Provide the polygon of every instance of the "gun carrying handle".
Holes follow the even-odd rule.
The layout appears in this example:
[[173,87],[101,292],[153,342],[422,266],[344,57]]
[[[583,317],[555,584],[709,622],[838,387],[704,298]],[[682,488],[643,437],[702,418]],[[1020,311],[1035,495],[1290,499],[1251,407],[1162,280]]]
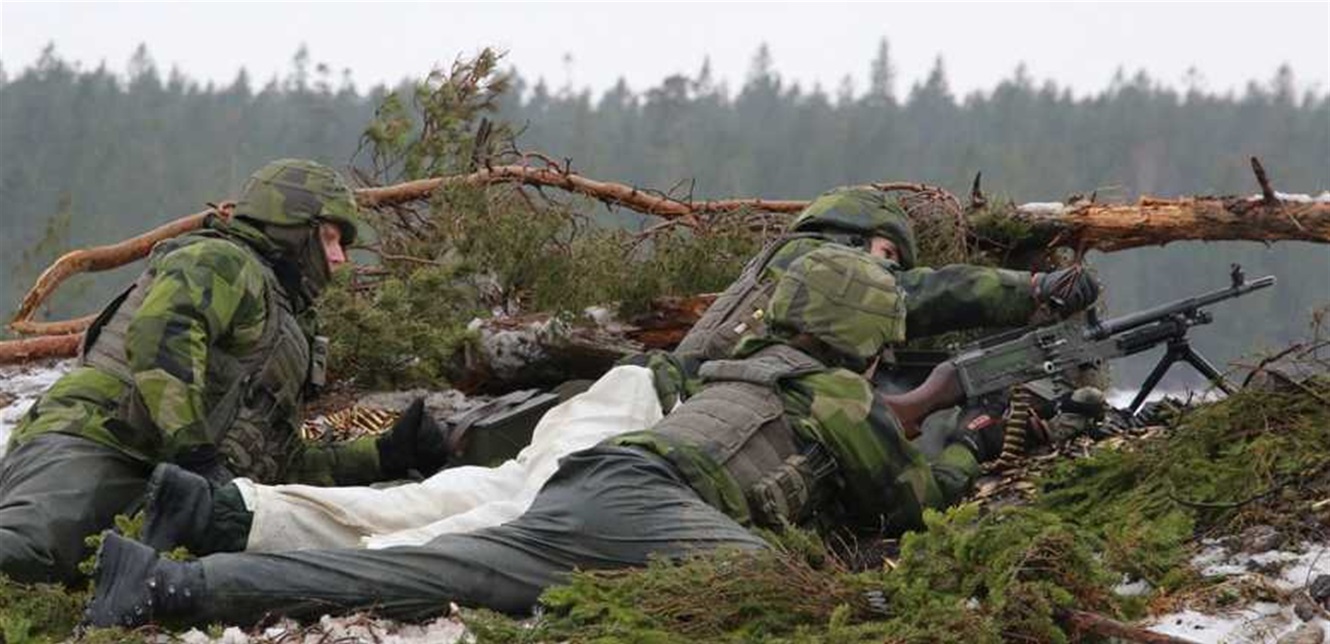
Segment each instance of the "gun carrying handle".
[[945,361],[935,367],[924,382],[914,389],[900,394],[881,394],[882,400],[891,410],[900,422],[906,438],[912,440],[921,433],[920,425],[925,418],[934,411],[959,404],[964,400],[965,396],[956,368],[951,361]]

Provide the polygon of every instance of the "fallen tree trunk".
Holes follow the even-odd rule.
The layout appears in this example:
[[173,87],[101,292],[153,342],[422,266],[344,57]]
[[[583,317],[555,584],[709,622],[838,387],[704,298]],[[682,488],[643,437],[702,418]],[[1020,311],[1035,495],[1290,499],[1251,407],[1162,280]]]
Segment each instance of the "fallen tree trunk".
[[[624,356],[648,349],[665,349],[675,346],[715,299],[715,293],[688,297],[663,297],[654,302],[646,312],[621,322],[611,311],[601,309],[570,323],[548,314],[535,314],[511,318],[491,318],[477,324],[478,341],[458,357],[456,388],[465,392],[506,391],[516,387],[545,385],[583,376],[597,377]],[[84,335],[79,333],[42,336],[11,341],[0,341],[0,365],[19,363],[38,359],[74,357]]]
[[[1256,197],[1187,197],[1175,199],[1144,198],[1132,205],[1098,204],[1084,201],[1071,204],[1033,203],[1011,208],[987,207],[976,185],[977,205],[984,204],[969,215],[977,249],[1019,256],[1061,246],[1074,248],[1081,253],[1092,249],[1106,252],[1186,240],[1304,241],[1330,243],[1330,197],[1281,196],[1273,191],[1261,170],[1256,172],[1264,194]],[[591,179],[558,167],[494,166],[466,175],[425,179],[390,186],[358,189],[357,200],[364,207],[388,206],[425,199],[442,186],[513,183],[561,189],[694,227],[705,217],[740,211],[783,215],[800,211],[808,202],[795,200],[729,199],[692,202],[623,184]],[[156,242],[199,228],[211,210],[184,217],[117,244],[71,251],[47,268],[26,295],[9,328],[22,335],[51,335],[80,333],[93,318],[48,322],[31,320],[35,312],[61,282],[78,272],[107,270],[144,258]],[[911,184],[873,184],[884,189]],[[220,206],[224,216],[231,204]]]
[[[96,272],[116,268],[145,257],[156,243],[200,228],[206,217],[219,211],[211,209],[172,221],[137,236],[115,244],[75,250],[65,254],[44,271],[26,294],[9,328],[14,332],[25,335],[55,335],[81,333],[96,316],[91,315],[73,320],[50,322],[31,321],[31,318],[37,309],[63,281],[75,274],[83,272]],[[225,212],[231,204],[223,204],[220,208]]]
[[1180,241],[1213,241],[1236,240],[1269,242],[1284,241],[1330,242],[1330,198],[1323,197],[1316,199],[1279,199],[1272,204],[1259,197],[1185,197],[1175,199],[1143,198],[1135,204],[1027,204],[1016,207],[1007,217],[1028,228],[1028,233],[1018,246],[1033,248],[1065,246],[1075,249],[1108,252]]
[[596,379],[622,358],[648,349],[669,349],[677,344],[715,299],[714,293],[700,296],[660,298],[644,313],[623,321],[610,310],[598,308],[589,310],[585,316],[571,321],[544,314],[537,314],[515,318],[495,318],[483,321],[476,328],[478,338],[458,357],[457,376],[451,379],[452,385],[465,393],[499,393],[527,387],[550,387],[571,379]]

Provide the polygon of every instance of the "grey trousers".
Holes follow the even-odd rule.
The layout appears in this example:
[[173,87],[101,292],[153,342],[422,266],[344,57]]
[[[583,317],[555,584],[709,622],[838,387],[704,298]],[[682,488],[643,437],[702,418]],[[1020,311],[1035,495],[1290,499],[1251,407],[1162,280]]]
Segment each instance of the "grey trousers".
[[393,618],[420,618],[446,611],[449,602],[518,614],[529,612],[543,589],[563,581],[573,569],[619,568],[644,565],[652,554],[670,557],[721,547],[760,549],[766,543],[702,500],[664,460],[635,449],[601,446],[567,456],[524,515],[506,524],[469,533],[443,535],[424,545],[373,550],[312,550],[283,553],[227,553],[202,558],[206,591],[192,620],[251,623],[269,613],[312,619],[322,614],[368,609]]
[[0,462],[0,573],[23,582],[53,581],[70,582],[78,578],[77,564],[89,554],[83,539],[113,525],[114,515],[124,512],[137,502],[145,490],[150,468],[112,448],[79,436],[52,433],[38,436],[10,451]]

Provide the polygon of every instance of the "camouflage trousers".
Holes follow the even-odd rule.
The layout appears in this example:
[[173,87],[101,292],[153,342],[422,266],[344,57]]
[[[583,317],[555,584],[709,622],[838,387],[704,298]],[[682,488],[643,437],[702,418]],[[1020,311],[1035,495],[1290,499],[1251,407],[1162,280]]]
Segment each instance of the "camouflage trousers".
[[47,433],[18,445],[0,461],[0,573],[23,582],[51,581],[72,582],[78,578],[77,564],[89,554],[83,539],[110,526],[116,514],[123,513],[138,501],[144,491],[150,471],[149,466],[95,440],[61,433]]
[[302,550],[283,553],[217,554],[200,559],[207,585],[196,614],[179,616],[193,622],[217,621],[251,623],[269,613],[312,619],[326,613],[370,609],[393,618],[420,618],[446,610],[449,602],[519,614],[527,613],[545,588],[563,581],[572,570],[644,566],[651,555],[678,557],[691,552],[722,547],[759,550],[766,543],[702,500],[663,459],[632,448],[600,446],[567,456],[526,513],[509,523],[468,533],[442,535],[424,545],[373,549]]

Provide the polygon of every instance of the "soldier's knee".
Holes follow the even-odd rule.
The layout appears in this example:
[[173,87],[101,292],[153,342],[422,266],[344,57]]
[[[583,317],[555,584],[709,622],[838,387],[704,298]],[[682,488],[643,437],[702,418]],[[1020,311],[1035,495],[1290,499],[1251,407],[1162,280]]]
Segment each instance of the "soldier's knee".
[[47,582],[61,580],[64,576],[57,568],[54,554],[40,536],[25,528],[30,526],[11,524],[4,512],[0,510],[0,523],[6,527],[0,527],[0,575],[22,583]]

